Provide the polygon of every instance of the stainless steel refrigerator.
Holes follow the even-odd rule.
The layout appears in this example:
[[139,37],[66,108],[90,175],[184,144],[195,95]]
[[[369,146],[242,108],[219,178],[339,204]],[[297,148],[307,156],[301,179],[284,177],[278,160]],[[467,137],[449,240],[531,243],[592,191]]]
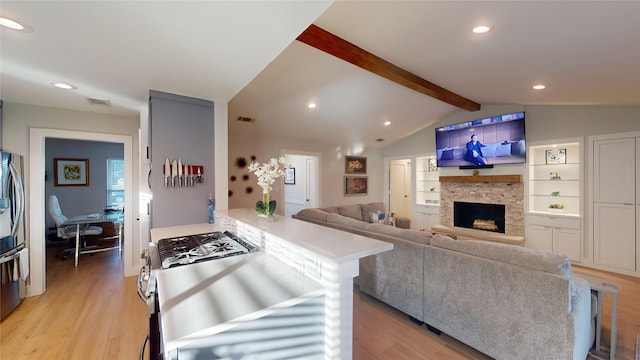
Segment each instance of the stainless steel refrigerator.
[[19,305],[21,300],[20,291],[20,282],[28,272],[28,261],[25,257],[25,231],[23,222],[25,199],[22,180],[23,166],[23,156],[5,152],[0,152],[1,165],[0,170],[0,268],[1,275],[0,306],[1,319],[3,319]]

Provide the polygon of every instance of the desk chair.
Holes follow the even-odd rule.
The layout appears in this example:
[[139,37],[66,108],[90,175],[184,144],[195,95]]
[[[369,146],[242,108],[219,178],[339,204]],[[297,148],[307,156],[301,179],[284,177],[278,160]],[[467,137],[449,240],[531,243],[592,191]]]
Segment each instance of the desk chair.
[[[69,240],[69,248],[63,250],[57,253],[56,256],[60,256],[63,260],[67,258],[72,254],[75,253],[75,239],[77,230],[77,226],[67,226],[63,225],[68,219],[62,212],[58,199],[56,195],[50,195],[48,198],[48,211],[56,224],[57,230],[57,236],[60,238]],[[95,226],[89,226],[87,225],[80,228],[80,236],[83,237],[89,235],[100,235],[103,230],[101,227]]]

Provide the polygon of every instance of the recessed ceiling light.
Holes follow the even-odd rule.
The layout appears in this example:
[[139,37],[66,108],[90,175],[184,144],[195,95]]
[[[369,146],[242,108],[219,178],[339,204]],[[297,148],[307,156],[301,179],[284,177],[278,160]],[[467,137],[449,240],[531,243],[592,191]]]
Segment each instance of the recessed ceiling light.
[[306,106],[310,109],[315,109],[317,105],[314,103],[310,103]]
[[472,31],[473,33],[480,34],[488,32],[491,30],[491,27],[486,25],[481,25],[473,28]]
[[546,88],[546,86],[542,84],[537,84],[533,86],[533,89],[537,90],[541,90]]
[[385,121],[384,124],[385,126],[389,126],[391,123],[391,121]]
[[11,29],[18,30],[24,30],[25,28],[23,25],[13,20],[4,17],[0,17],[0,25]]
[[74,86],[64,83],[53,83],[52,85],[58,88],[66,90],[75,90],[78,89]]

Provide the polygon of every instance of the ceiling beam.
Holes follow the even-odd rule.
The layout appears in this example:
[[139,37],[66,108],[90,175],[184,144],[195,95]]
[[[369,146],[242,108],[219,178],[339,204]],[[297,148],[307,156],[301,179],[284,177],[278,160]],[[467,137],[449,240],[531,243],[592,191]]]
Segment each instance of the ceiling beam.
[[297,40],[341,59],[373,73],[409,88],[460,108],[470,111],[475,111],[480,109],[481,105],[434,84],[379,57],[317,26],[312,24],[301,34],[297,38]]

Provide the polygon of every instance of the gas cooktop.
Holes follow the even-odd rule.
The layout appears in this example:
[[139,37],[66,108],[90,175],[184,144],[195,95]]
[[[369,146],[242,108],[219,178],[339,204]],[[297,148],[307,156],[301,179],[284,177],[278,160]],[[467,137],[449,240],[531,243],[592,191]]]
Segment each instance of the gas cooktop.
[[259,247],[251,243],[232,233],[227,231],[223,232],[213,232],[162,239],[158,241],[157,247],[163,269],[204,261],[218,259],[233,256],[246,254],[259,251]]

